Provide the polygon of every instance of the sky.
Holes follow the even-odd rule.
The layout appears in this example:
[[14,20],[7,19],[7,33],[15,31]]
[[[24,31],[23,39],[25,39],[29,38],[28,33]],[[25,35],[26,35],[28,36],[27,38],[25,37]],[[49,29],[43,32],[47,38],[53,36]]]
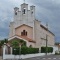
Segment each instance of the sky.
[[[51,30],[55,35],[55,40],[56,42],[60,42],[60,0],[25,0],[25,2],[26,3],[30,5],[28,6],[33,5],[34,5],[36,10],[35,9],[36,14],[35,12],[36,16],[35,14],[36,18],[37,20],[38,18],[39,22],[40,20],[43,25],[47,25],[46,24],[48,21],[48,26],[49,30]],[[9,26],[10,22],[14,20],[13,18],[14,14],[14,7],[20,7],[20,6],[24,1],[24,0],[0,0],[0,40],[5,39],[3,38],[8,38],[9,32]]]

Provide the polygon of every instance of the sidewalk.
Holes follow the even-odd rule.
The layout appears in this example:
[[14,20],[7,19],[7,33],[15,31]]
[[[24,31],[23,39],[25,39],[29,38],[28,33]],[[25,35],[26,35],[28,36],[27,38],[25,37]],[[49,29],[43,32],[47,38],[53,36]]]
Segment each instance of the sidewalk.
[[0,60],[2,60],[2,57],[0,55]]

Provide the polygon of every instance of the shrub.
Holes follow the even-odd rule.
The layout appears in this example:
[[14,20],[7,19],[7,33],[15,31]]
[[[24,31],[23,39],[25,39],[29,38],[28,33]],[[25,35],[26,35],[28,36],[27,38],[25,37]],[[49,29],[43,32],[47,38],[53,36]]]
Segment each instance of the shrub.
[[12,50],[14,55],[16,55],[20,54],[20,50],[19,49],[21,48],[17,47],[14,47],[13,50]]
[[22,47],[21,49],[21,53],[24,54],[29,54],[38,53],[39,51],[39,49],[38,48],[34,48]]
[[[41,47],[41,53],[47,53],[45,52],[49,53],[52,53],[53,52],[53,48],[51,47]],[[47,50],[46,51],[46,49],[47,49]]]
[[[39,48],[29,48],[25,46],[22,46],[21,49],[21,51],[19,47],[15,48],[13,48],[13,54],[18,55],[19,55],[19,52],[21,52],[21,54],[30,54],[39,53]],[[15,49],[17,50],[14,50]]]
[[19,42],[15,40],[16,41],[12,41],[11,45],[13,46],[11,47],[19,47]]

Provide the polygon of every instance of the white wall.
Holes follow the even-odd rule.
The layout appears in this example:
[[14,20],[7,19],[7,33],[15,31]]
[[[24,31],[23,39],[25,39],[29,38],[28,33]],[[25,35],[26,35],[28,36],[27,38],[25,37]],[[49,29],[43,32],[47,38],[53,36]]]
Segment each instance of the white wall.
[[36,54],[32,54],[20,55],[21,56],[17,55],[5,55],[4,54],[3,59],[20,59],[18,58],[23,59],[30,58],[40,56],[44,56],[46,54],[44,53],[40,53]]
[[54,46],[53,49],[53,54],[55,54],[55,51],[58,51],[58,46]]

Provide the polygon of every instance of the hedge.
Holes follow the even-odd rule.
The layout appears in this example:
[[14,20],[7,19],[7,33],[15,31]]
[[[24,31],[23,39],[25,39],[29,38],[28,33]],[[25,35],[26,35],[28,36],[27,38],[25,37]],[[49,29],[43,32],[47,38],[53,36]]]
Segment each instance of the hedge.
[[14,55],[16,55],[20,54],[19,48],[20,49],[19,47],[15,47],[15,49],[14,47],[12,51]]
[[29,48],[25,46],[23,47],[21,47],[21,51],[19,47],[13,48],[13,53],[14,55],[25,54],[30,54],[39,53],[39,48],[30,48],[29,46]]
[[[51,47],[41,47],[41,53],[47,53],[45,52],[49,53],[52,53],[53,52],[53,48]],[[47,50],[46,51],[46,49],[47,49]]]

